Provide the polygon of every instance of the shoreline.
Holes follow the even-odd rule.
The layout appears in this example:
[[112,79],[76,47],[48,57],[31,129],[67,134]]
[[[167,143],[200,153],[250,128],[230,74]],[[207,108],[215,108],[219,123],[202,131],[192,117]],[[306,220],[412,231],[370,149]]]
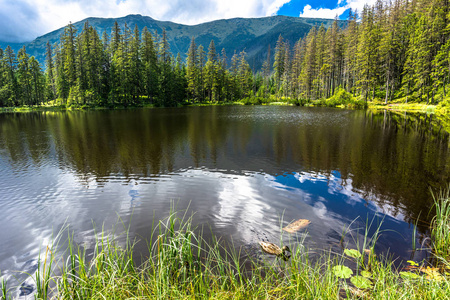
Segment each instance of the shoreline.
[[[133,257],[136,241],[127,239],[124,245],[119,245],[116,238],[102,231],[98,233],[92,257],[87,255],[87,250],[74,243],[69,234],[68,249],[59,249],[58,243],[66,244],[59,234],[39,259],[37,273],[29,275],[37,285],[32,295],[38,299],[126,299],[130,298],[185,299],[373,299],[447,299],[450,292],[450,232],[446,229],[450,224],[450,194],[448,190],[434,196],[435,202],[435,217],[430,225],[430,238],[429,247],[433,249],[431,258],[421,261],[407,261],[400,267],[395,267],[395,258],[375,253],[375,245],[381,232],[379,224],[373,234],[369,235],[370,226],[365,229],[364,240],[354,249],[348,249],[344,243],[340,252],[325,249],[318,259],[311,259],[310,253],[315,250],[304,247],[301,239],[289,246],[292,256],[284,261],[278,257],[260,252],[241,261],[241,250],[221,244],[220,237],[212,236],[212,242],[206,242],[196,227],[192,227],[192,218],[171,210],[169,216],[154,227],[148,245],[149,257],[138,266]],[[0,299],[12,299],[11,294],[19,287],[9,287],[6,279],[1,279]],[[68,259],[54,255],[62,250]],[[283,241],[273,241],[281,246]],[[344,229],[343,234],[351,234]]]
[[[107,106],[69,106],[69,107],[58,105],[45,105],[31,106],[9,107],[4,107],[0,108],[0,113],[21,113],[41,111],[77,111],[100,110],[119,110],[128,109],[151,108],[164,108],[151,104],[144,104],[142,105],[131,105],[123,106],[125,105]],[[410,103],[404,104],[392,103],[384,104],[369,102],[367,109],[378,110],[384,110],[398,112],[406,112],[419,113],[436,114],[437,105],[430,105],[419,103]],[[230,106],[234,105],[241,106],[249,105],[260,106],[298,106],[288,101],[273,101],[275,102],[270,102],[258,104],[247,104],[240,102],[233,102],[213,103],[209,102],[199,103],[188,103],[174,107],[219,106]],[[316,105],[313,103],[307,103],[304,107],[325,107],[321,105]],[[336,108],[348,108],[343,105],[337,105]]]

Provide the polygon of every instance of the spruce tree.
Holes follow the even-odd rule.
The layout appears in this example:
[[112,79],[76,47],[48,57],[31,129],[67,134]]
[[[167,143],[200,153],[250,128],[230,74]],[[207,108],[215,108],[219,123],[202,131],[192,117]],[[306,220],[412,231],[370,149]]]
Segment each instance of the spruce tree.
[[216,99],[217,93],[217,69],[218,65],[217,59],[217,55],[215,47],[214,40],[211,40],[208,51],[207,57],[207,61],[205,67],[205,86],[206,92],[208,96],[209,101],[213,101],[213,94]]
[[197,53],[196,55],[197,48],[194,37],[193,39],[192,37],[189,49],[187,55],[187,60],[186,78],[188,85],[188,98],[198,102],[200,96],[197,94],[198,80],[199,77]]

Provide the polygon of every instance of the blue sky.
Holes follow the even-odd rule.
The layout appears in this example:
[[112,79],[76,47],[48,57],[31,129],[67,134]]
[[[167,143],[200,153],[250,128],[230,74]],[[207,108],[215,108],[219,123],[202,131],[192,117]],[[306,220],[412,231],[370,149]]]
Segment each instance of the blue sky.
[[29,41],[39,36],[64,26],[70,22],[77,22],[89,17],[119,17],[131,14],[139,14],[149,16],[159,20],[166,20],[184,24],[196,24],[219,19],[239,17],[261,17],[275,15],[280,15],[323,18],[333,18],[337,16],[342,19],[346,17],[350,8],[361,11],[365,3],[373,4],[375,0],[236,0],[102,0],[0,0],[0,41],[17,42]]

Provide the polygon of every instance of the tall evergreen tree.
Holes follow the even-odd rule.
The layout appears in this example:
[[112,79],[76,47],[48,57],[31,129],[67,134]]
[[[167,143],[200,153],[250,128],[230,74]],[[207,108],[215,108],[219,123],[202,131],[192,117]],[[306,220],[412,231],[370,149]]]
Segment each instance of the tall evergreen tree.
[[214,40],[211,40],[208,51],[207,57],[207,61],[205,67],[205,86],[206,92],[208,96],[209,101],[213,101],[213,95],[215,99],[217,95],[217,68],[218,68],[217,55],[215,47]]
[[56,89],[55,82],[53,58],[52,49],[50,43],[51,42],[47,42],[46,47],[46,98],[49,100],[53,100],[56,96]]
[[277,88],[277,94],[281,86],[281,82],[284,72],[285,52],[286,54],[285,48],[285,44],[284,40],[280,34],[276,44],[274,58],[274,62],[273,66],[274,70],[275,83]]
[[159,89],[160,93],[160,97],[163,106],[170,106],[174,105],[173,92],[174,92],[173,88],[172,73],[172,62],[169,43],[168,43],[166,30],[163,29],[161,40],[159,44],[159,54],[160,76],[160,81],[159,79],[160,87]]
[[7,46],[3,54],[3,61],[4,81],[4,85],[2,89],[2,93],[5,100],[7,106],[14,106],[18,105],[19,95],[19,88],[16,76],[17,63],[17,59],[15,54],[11,47]]
[[193,99],[194,101],[199,100],[199,95],[197,94],[199,73],[198,67],[197,46],[194,38],[192,38],[189,49],[187,55],[187,60],[186,65],[187,63],[186,77],[188,84],[188,92],[189,98]]
[[152,34],[148,30],[145,26],[142,33],[141,57],[144,71],[143,74],[143,80],[144,90],[146,95],[152,103],[157,95],[158,83],[158,73],[157,54]]
[[18,85],[20,89],[19,91],[18,104],[23,105],[32,105],[34,101],[33,101],[31,93],[32,93],[32,81],[31,72],[29,68],[29,56],[26,52],[25,46],[23,46],[18,52],[17,58],[18,62],[17,70],[18,76],[17,75],[18,81]]
[[205,53],[203,45],[199,45],[197,50],[196,57],[197,55],[198,83],[198,89],[197,93],[199,96],[200,102],[203,102],[205,99],[205,87],[204,89],[205,83]]

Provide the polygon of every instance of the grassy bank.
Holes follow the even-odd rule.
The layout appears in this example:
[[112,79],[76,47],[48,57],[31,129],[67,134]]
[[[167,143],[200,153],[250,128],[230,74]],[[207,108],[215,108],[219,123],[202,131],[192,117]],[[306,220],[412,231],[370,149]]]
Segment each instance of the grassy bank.
[[68,106],[64,105],[42,105],[28,106],[10,107],[6,107],[0,108],[0,113],[22,113],[40,111],[72,111],[93,110],[97,110],[120,109],[131,109],[147,107],[155,107],[151,104],[144,104],[142,105],[126,105],[128,106],[120,105],[110,105],[106,106],[90,105],[72,105]]
[[[404,112],[435,113],[442,116],[448,116],[450,112],[450,100],[443,101],[438,105],[430,105],[423,103],[417,103],[413,102],[405,103],[401,101],[394,101],[387,104],[380,100],[371,101],[367,102],[359,97],[353,97],[351,94],[340,88],[336,90],[335,94],[330,97],[316,100],[297,99],[286,97],[278,97],[274,95],[270,95],[266,97],[251,96],[238,101],[220,102],[209,101],[201,102],[194,102],[186,101],[177,105],[182,106],[213,106],[236,105],[268,105],[291,106],[305,106],[328,107],[333,107],[355,109],[363,109],[367,108],[377,110],[388,110],[398,112]],[[94,110],[107,109],[150,108],[157,107],[153,104],[144,102],[138,105],[129,104],[125,105],[118,104],[114,105],[61,105],[55,102],[43,105],[12,107],[4,107],[0,108],[0,113],[13,112],[50,111]]]
[[[137,265],[133,249],[135,244],[128,238],[126,245],[119,245],[113,237],[99,234],[93,252],[88,255],[85,249],[76,246],[70,237],[68,251],[57,262],[56,247],[46,249],[39,262],[39,270],[34,276],[37,288],[35,298],[40,299],[246,299],[337,299],[341,298],[362,299],[450,299],[450,199],[447,191],[434,198],[436,214],[431,232],[435,264],[410,262],[408,269],[397,270],[389,258],[376,255],[373,250],[378,233],[359,242],[360,249],[342,249],[342,253],[323,252],[320,258],[310,259],[310,251],[300,244],[288,246],[293,250],[292,257],[286,262],[275,257],[260,253],[245,260],[241,259],[243,252],[224,245],[214,237],[208,242],[202,238],[202,231],[191,227],[192,218],[178,217],[175,213],[157,225],[148,244],[148,256],[141,265]],[[2,299],[8,299],[8,284],[2,281]]]
[[390,103],[386,104],[379,102],[380,103],[375,102],[371,102],[368,107],[371,109],[382,110],[386,110],[398,112],[407,112],[430,113],[435,113],[436,107],[436,105],[428,105],[424,103]]

